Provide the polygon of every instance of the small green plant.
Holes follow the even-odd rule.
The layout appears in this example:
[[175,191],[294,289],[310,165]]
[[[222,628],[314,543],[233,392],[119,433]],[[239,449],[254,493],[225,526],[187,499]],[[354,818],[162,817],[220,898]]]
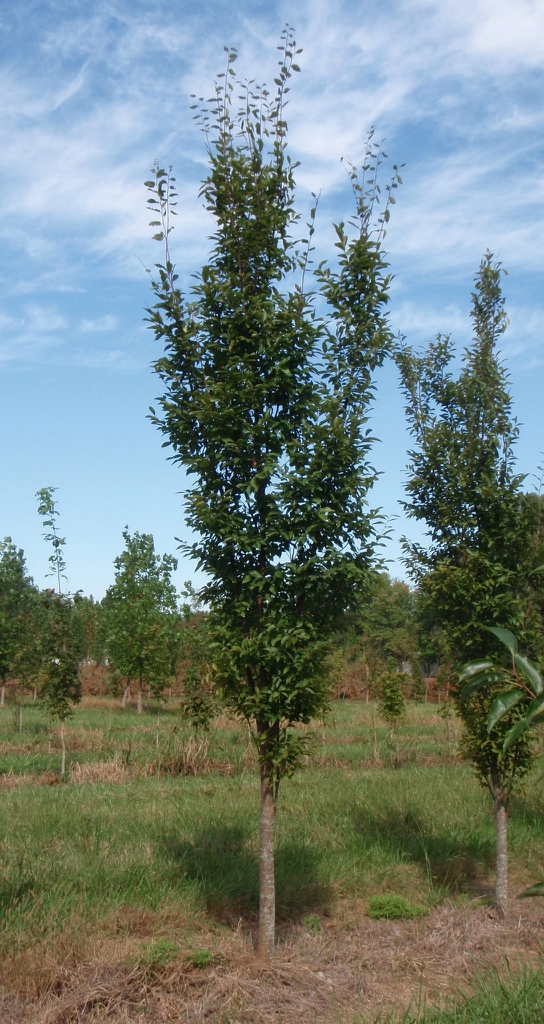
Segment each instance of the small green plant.
[[378,709],[380,717],[391,726],[391,731],[393,736],[397,722],[405,716],[406,710],[402,690],[402,677],[397,671],[390,671],[382,676],[379,685],[379,693],[380,695]]
[[303,918],[303,924],[306,929],[311,933],[315,935],[322,933],[322,927],[321,922],[318,916],[314,914],[310,914]]
[[423,916],[429,911],[424,905],[412,904],[405,897],[394,894],[381,894],[370,898],[367,905],[367,916],[375,920],[384,919],[392,920],[401,919],[411,919]]
[[160,939],[150,944],[142,947],[136,961],[139,967],[144,970],[147,975],[152,975],[157,973],[174,962],[177,958],[178,954],[178,948],[175,942],[165,939]]
[[186,962],[190,963],[195,969],[203,969],[209,966],[213,958],[211,951],[204,949],[198,949],[193,951],[190,955],[186,957]]

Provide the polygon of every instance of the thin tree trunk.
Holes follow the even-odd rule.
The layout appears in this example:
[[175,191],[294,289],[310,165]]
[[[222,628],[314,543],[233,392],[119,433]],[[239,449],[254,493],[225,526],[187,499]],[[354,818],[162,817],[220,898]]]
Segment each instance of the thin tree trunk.
[[269,962],[274,953],[275,933],[275,885],[274,846],[276,798],[270,774],[266,767],[262,766],[261,771],[260,834],[259,863],[259,917],[257,959],[262,962]]
[[20,703],[18,709],[18,732],[20,733],[22,732],[23,718],[23,707],[22,703]]
[[493,778],[493,788],[496,840],[496,870],[495,893],[495,906],[502,916],[506,915],[508,908],[508,862],[507,829],[508,820],[507,803],[504,792],[497,779]]
[[37,690],[38,689],[34,688],[33,693],[33,702],[36,702],[37,698]]
[[137,712],[140,716],[142,713],[142,682],[140,678],[138,687],[137,704]]
[[62,777],[65,774],[66,768],[66,755],[65,732],[65,720],[62,718],[60,727],[61,749],[61,769],[60,773]]
[[4,682],[3,681],[1,686],[0,693],[0,707],[4,707],[5,703],[5,691],[6,687]]
[[126,705],[127,699],[129,699],[130,695],[130,680],[125,687],[121,703],[121,707],[124,708]]

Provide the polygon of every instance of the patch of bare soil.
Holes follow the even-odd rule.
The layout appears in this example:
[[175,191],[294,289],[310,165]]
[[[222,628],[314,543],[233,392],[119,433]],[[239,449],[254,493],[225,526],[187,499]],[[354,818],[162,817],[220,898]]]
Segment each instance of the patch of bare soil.
[[526,901],[515,905],[507,920],[500,920],[489,908],[440,906],[425,919],[413,921],[372,921],[353,908],[333,919],[323,918],[321,934],[314,935],[301,928],[292,930],[280,940],[274,963],[266,968],[257,964],[252,953],[252,937],[239,929],[216,945],[210,965],[199,969],[182,949],[175,962],[163,967],[128,966],[120,960],[121,947],[108,946],[106,956],[74,967],[66,964],[57,971],[44,998],[36,1002],[10,997],[0,1004],[0,1024],[88,1024],[98,1021],[120,1024],[138,1021],[148,1024],[278,1024],[352,1022],[355,1010],[372,1020],[379,1012],[402,1011],[424,999],[429,1004],[442,1003],[461,989],[469,992],[473,976],[493,969],[501,972],[526,966],[543,966],[544,912],[538,901]]

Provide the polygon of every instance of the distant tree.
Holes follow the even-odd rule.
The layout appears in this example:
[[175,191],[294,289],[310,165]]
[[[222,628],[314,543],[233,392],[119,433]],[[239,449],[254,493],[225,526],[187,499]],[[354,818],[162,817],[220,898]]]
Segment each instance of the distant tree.
[[156,554],[152,535],[136,533],[131,537],[126,527],[123,533],[126,548],[115,560],[115,583],[108,589],[103,603],[106,617],[106,645],[110,663],[129,682],[134,679],[138,688],[137,711],[142,713],[142,694],[145,685],[154,696],[161,696],[167,683],[173,677],[176,658],[179,620],[176,590],[171,581],[171,573],[177,569],[177,561],[173,556]]
[[[518,434],[506,372],[498,357],[496,344],[508,324],[500,287],[501,267],[488,252],[479,266],[472,301],[473,341],[464,353],[464,366],[456,380],[449,367],[455,353],[450,339],[440,335],[423,355],[415,355],[407,346],[397,353],[411,431],[417,446],[411,453],[405,507],[409,516],[427,523],[430,546],[406,545],[408,568],[450,651],[454,668],[460,669],[466,661],[495,654],[499,643],[487,625],[502,626],[520,635],[527,650],[538,654],[542,649],[542,621],[534,600],[536,507],[522,492],[523,478],[515,473],[513,447]],[[521,741],[506,760],[502,757],[500,738],[490,739],[487,730],[488,713],[501,683],[490,674],[483,689],[457,691],[458,710],[465,726],[464,750],[481,780],[489,787],[494,799],[497,834],[497,905],[504,911],[506,904],[505,858],[498,854],[505,840],[508,795],[516,778],[522,778],[531,761],[530,748]]]
[[183,595],[190,600],[183,603],[179,632],[179,667],[182,683],[181,709],[184,716],[190,723],[195,732],[199,730],[208,730],[211,722],[221,706],[214,683],[214,654],[209,615],[202,607],[197,593],[190,584],[186,584]]
[[106,656],[104,636],[104,629],[101,619],[102,608],[100,602],[94,600],[93,596],[88,597],[76,592],[73,596],[73,608],[74,628],[78,634],[82,652],[82,658],[98,664],[102,664]]
[[79,663],[82,656],[82,645],[75,626],[72,601],[69,596],[62,593],[62,579],[66,579],[65,573],[66,565],[62,552],[65,540],[59,536],[57,525],[58,510],[52,495],[57,488],[47,487],[37,492],[38,513],[43,519],[43,525],[48,529],[43,538],[52,545],[52,553],[49,558],[51,574],[56,580],[57,590],[46,591],[43,596],[45,611],[41,644],[42,660],[40,698],[51,717],[60,722],[61,760],[60,775],[64,775],[66,768],[66,744],[65,727],[66,719],[73,714],[73,705],[80,701]]
[[418,632],[415,611],[415,596],[407,584],[397,580],[393,580],[385,573],[378,573],[369,602],[360,614],[359,626],[364,646],[373,651],[386,667],[401,670],[406,662],[411,668],[415,668],[419,659],[418,646]]
[[11,672],[18,709],[18,729],[22,732],[25,692],[32,688],[35,696],[41,687],[43,680],[44,641],[47,615],[43,596],[34,586],[25,591],[20,610],[20,632],[12,663]]
[[391,728],[392,734],[395,732],[397,722],[405,716],[406,710],[402,689],[402,678],[401,674],[395,671],[389,671],[383,675],[379,682],[379,697],[378,710],[381,717]]
[[386,572],[375,572],[372,582],[367,588],[360,609],[345,615],[338,633],[334,659],[336,675],[351,677],[353,671],[358,671],[361,682],[365,681],[367,693],[373,689],[378,696],[380,678],[389,672],[404,671],[411,679],[413,696],[420,696],[421,682],[419,643],[419,626],[416,613],[417,595],[403,582],[391,579]]
[[70,598],[50,590],[43,593],[45,608],[41,641],[42,659],[40,698],[51,717],[58,720],[60,724],[61,756],[60,775],[64,775],[66,768],[66,719],[74,715],[74,706],[81,700],[81,689],[79,677],[79,666],[83,653],[81,638],[74,626],[73,607]]
[[0,706],[4,707],[6,680],[11,674],[14,663],[23,641],[23,612],[27,595],[33,584],[27,574],[24,553],[13,544],[10,537],[6,537],[0,545]]
[[[327,666],[328,635],[369,581],[374,521],[365,500],[376,475],[367,458],[372,443],[365,419],[373,395],[372,372],[381,362],[391,337],[384,316],[389,284],[382,244],[389,208],[374,222],[379,192],[375,172],[382,156],[370,145],[361,179],[350,169],[357,207],[352,238],[342,222],[336,226],[339,269],[320,264],[316,272],[328,318],[320,322],[305,286],[313,229],[313,210],[305,240],[297,241],[294,169],[286,150],[285,102],[291,71],[299,71],[291,31],[285,30],[275,95],[252,83],[238,83],[232,66],[237,54],[228,50],[226,73],[217,85],[213,110],[200,109],[210,168],[200,192],[215,223],[212,251],[187,302],[179,288],[168,248],[175,179],[157,165],[149,182],[156,238],[166,242],[166,255],[154,286],[157,303],[149,312],[150,325],[167,350],[155,367],[164,386],[162,417],[152,414],[179,462],[196,481],[186,499],[187,523],[199,538],[188,549],[208,576],[202,593],[210,611],[218,685],[228,706],[253,729],[261,774],[259,936],[257,957],[267,961],[273,953],[275,913],[274,836],[277,793],[282,778],[292,773],[307,747],[304,735],[295,727],[323,714],[330,694]],[[232,106],[241,89],[244,98],[238,113]]]

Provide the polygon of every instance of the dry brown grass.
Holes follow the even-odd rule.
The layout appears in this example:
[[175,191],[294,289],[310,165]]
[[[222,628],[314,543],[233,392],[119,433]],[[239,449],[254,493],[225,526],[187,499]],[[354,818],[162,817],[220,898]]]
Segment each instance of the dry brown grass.
[[[502,922],[486,907],[444,905],[418,921],[372,921],[364,916],[362,905],[345,904],[334,917],[322,919],[322,933],[315,935],[300,926],[285,932],[279,943],[274,965],[261,967],[254,959],[250,932],[201,929],[196,939],[215,954],[210,967],[195,969],[182,943],[176,961],[151,973],[136,959],[153,937],[168,934],[168,917],[121,909],[100,936],[91,934],[71,948],[67,934],[55,950],[36,950],[34,956],[41,960],[42,998],[7,998],[0,1006],[0,1024],[89,1024],[98,1020],[121,1024],[137,1020],[149,1024],[199,1024],[203,1021],[226,1024],[290,1024],[351,1022],[355,1010],[372,1018],[380,1011],[403,1010],[424,996],[429,1003],[442,1003],[447,995],[462,988],[470,992],[471,979],[481,971],[514,969],[541,961],[544,932],[544,911],[537,901],[516,905],[508,919]],[[179,933],[179,922],[169,921],[174,934]]]
[[70,782],[81,785],[86,784],[108,783],[119,784],[125,783],[129,778],[134,776],[134,772],[119,755],[115,755],[111,760],[99,762],[87,762],[73,764],[70,770]]

